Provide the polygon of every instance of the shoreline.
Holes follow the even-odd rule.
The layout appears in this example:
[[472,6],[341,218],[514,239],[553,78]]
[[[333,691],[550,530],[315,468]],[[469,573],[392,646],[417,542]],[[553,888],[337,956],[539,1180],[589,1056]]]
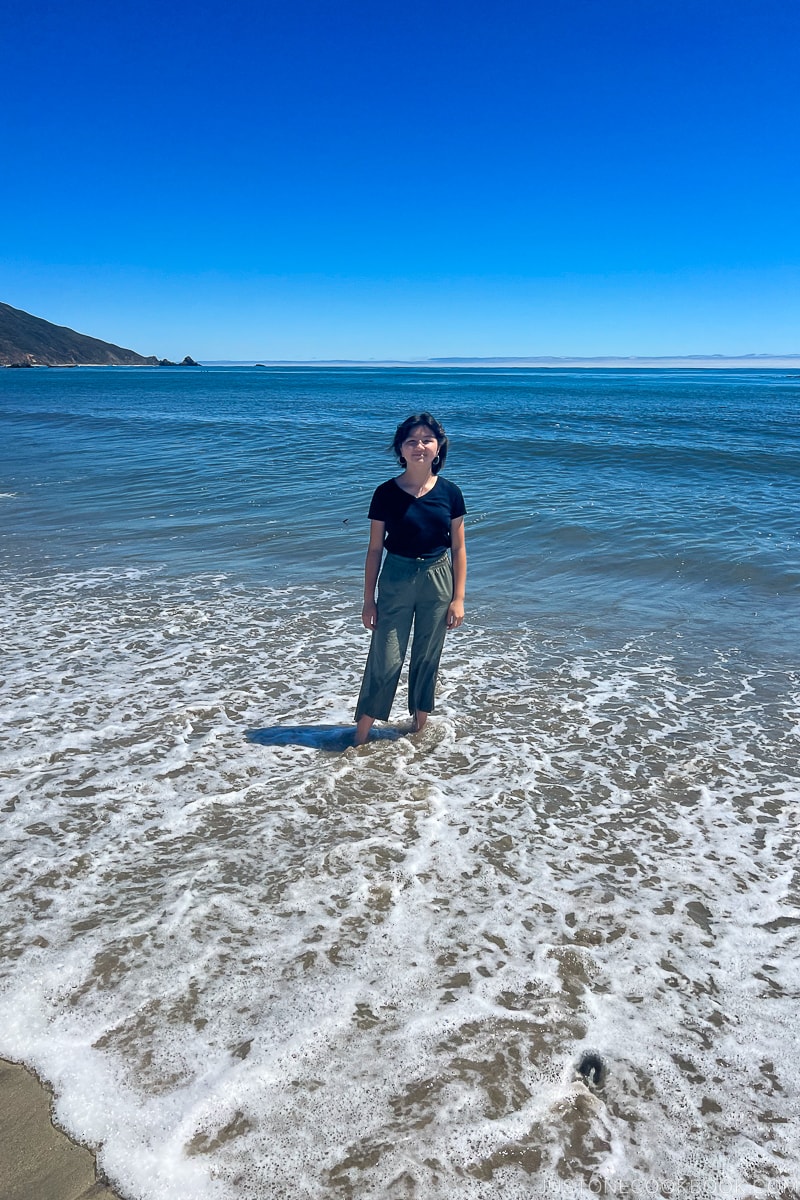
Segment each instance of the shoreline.
[[95,1155],[86,1147],[75,1141],[53,1123],[53,1095],[29,1068],[0,1057],[0,1195],[7,1200],[123,1200],[98,1173]]

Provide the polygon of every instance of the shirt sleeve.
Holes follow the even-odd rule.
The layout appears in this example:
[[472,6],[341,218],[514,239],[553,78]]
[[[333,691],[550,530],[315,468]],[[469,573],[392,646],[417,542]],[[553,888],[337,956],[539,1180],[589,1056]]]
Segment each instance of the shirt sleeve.
[[451,520],[465,515],[467,510],[464,498],[460,489],[456,484],[451,484],[452,493],[451,500]]
[[368,512],[368,519],[381,521],[385,523],[391,515],[389,500],[385,484],[381,484],[374,492],[371,500]]

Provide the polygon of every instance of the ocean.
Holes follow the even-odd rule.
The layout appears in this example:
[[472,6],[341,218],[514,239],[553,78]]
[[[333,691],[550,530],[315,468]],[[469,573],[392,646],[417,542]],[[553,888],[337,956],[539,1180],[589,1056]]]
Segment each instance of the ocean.
[[[0,1054],[29,1065],[54,1088],[58,1121],[97,1153],[100,1169],[129,1200],[565,1200],[592,1195],[796,1200],[800,1193],[797,1086],[800,740],[800,376],[786,371],[283,368],[0,370],[3,674]],[[386,448],[396,423],[420,408],[434,412],[452,439],[446,471],[467,498],[468,620],[446,642],[435,712],[422,736],[409,738],[402,683],[391,722],[364,748],[351,747],[352,713],[369,640],[359,621],[369,496],[395,469]]]

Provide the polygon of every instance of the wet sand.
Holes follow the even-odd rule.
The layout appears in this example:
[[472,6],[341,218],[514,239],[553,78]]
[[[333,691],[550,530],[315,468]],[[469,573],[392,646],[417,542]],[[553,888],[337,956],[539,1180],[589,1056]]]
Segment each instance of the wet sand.
[[31,1072],[20,1066],[0,1059],[0,1195],[5,1200],[119,1200],[116,1194],[98,1178],[94,1156],[89,1150],[74,1143],[52,1124],[51,1096]]

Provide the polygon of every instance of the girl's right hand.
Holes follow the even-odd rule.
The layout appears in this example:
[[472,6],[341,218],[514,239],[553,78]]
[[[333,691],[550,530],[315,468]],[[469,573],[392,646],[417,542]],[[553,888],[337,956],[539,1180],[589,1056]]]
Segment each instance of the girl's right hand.
[[362,610],[362,622],[365,628],[372,631],[376,628],[377,622],[377,604],[373,601],[368,601],[364,603]]

